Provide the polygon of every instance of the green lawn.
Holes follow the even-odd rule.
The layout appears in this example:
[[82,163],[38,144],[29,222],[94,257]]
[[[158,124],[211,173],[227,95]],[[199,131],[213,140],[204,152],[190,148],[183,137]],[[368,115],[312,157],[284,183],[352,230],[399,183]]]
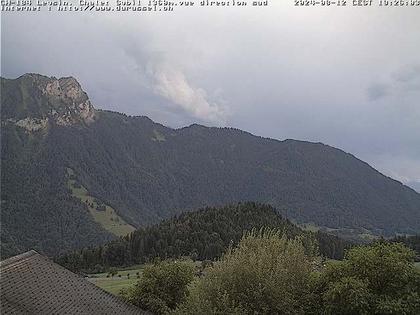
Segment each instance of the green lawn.
[[[119,292],[120,294],[121,289],[128,288],[136,284],[138,280],[136,273],[138,272],[141,277],[143,270],[143,266],[134,266],[129,269],[124,269],[118,270],[118,274],[112,277],[107,277],[108,273],[93,274],[89,275],[88,280],[104,290],[118,296]],[[128,278],[127,273],[131,276]],[[121,277],[118,276],[121,275]]]
[[[104,205],[105,207],[104,211],[97,210],[99,200],[89,195],[89,193],[85,187],[81,185],[77,185],[75,179],[69,178],[67,183],[69,188],[72,192],[73,196],[79,199],[88,206],[89,211],[95,221],[97,222],[104,228],[113,234],[117,236],[123,236],[132,232],[136,229],[124,221],[116,212],[113,208],[108,205]],[[67,171],[69,177],[75,174],[72,170],[68,168]]]

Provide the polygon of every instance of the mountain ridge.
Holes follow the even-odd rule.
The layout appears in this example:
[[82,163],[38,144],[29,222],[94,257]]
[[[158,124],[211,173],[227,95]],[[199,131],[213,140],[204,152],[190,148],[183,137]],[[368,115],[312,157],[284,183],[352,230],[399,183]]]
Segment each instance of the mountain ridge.
[[[218,206],[249,200],[271,204],[284,216],[302,224],[314,225],[335,233],[387,235],[398,233],[417,233],[420,229],[420,194],[387,177],[349,153],[324,144],[288,139],[282,141],[256,136],[236,128],[222,128],[197,125],[174,129],[155,122],[145,116],[131,116],[121,113],[95,109],[78,83],[70,82],[77,91],[69,90],[66,81],[41,76],[41,86],[36,86],[26,76],[19,80],[2,79],[2,167],[2,207],[4,207],[2,245],[10,253],[33,247],[42,252],[55,255],[63,251],[102,243],[116,237],[90,215],[89,206],[69,190],[67,168],[75,172],[71,179],[77,187],[85,187],[88,198],[93,198],[98,205],[104,204],[115,210],[116,215],[135,228],[146,226],[182,212],[208,206]],[[39,130],[19,125],[18,121],[28,118],[41,119],[49,118]],[[78,105],[87,103],[88,112],[93,112],[93,119],[84,120],[80,114]],[[54,89],[52,94],[42,92],[49,83]],[[51,108],[58,108],[58,116],[53,115]],[[56,118],[64,116],[66,124]],[[28,235],[20,235],[24,228]]]
[[[159,125],[165,128],[176,131],[193,128],[222,129],[240,132],[251,136],[256,137],[263,139],[270,140],[278,142],[284,142],[291,141],[304,143],[311,144],[317,144],[325,146],[343,152],[344,154],[348,154],[354,158],[358,159],[361,162],[366,164],[370,167],[384,176],[405,186],[411,189],[420,194],[413,188],[396,179],[386,175],[378,171],[368,163],[360,159],[355,155],[342,149],[338,148],[322,142],[315,142],[311,141],[288,138],[282,140],[270,137],[261,136],[238,128],[228,126],[224,127],[208,126],[197,123],[195,123],[177,128],[173,128],[156,121],[145,115],[131,115],[121,112],[113,110],[103,109],[99,109],[95,108],[92,103],[92,107],[95,111],[104,112],[120,115],[131,118],[138,118],[147,120],[154,124]],[[0,77],[0,80],[16,80],[23,79],[29,77],[41,78],[47,80],[66,81],[70,81],[75,82],[80,89],[80,91],[86,95],[88,100],[90,100],[86,93],[82,88],[80,84],[75,77],[71,76],[64,77],[58,78],[54,76],[50,77],[43,75],[35,73],[26,73],[14,79]]]
[[420,194],[420,181],[411,181],[406,184],[406,186],[412,189],[418,193]]

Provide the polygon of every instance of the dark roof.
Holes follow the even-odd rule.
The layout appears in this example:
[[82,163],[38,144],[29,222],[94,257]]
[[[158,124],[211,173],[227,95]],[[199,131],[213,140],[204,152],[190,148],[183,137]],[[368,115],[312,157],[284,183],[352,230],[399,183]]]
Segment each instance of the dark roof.
[[1,307],[1,314],[72,314],[149,314],[127,303],[120,298],[112,295],[97,287],[80,276],[75,274],[33,251],[28,252],[8,259],[0,263],[0,279],[1,291],[0,295]]

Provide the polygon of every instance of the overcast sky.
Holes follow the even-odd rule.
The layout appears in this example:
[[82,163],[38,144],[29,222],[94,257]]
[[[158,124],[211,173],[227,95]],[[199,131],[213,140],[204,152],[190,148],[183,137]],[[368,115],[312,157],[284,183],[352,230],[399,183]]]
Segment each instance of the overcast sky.
[[211,126],[232,126],[260,135],[282,140],[289,138],[321,142],[343,149],[366,161],[385,174],[404,182],[420,182],[420,7],[402,8],[309,8],[293,7],[293,1],[272,1],[270,8],[212,8],[180,9],[170,14],[103,14],[91,13],[55,14],[51,13],[1,14],[1,75],[12,79],[29,71],[57,77],[74,75],[87,92],[96,107],[118,111],[134,115],[146,115],[156,121],[172,127],[180,127],[196,122]]

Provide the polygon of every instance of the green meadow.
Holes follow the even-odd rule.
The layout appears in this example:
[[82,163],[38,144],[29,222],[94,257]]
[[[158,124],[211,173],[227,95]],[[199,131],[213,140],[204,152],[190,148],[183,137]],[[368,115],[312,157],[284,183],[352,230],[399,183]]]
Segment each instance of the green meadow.
[[88,280],[92,283],[106,291],[115,295],[118,295],[122,289],[128,288],[136,284],[139,278],[142,274],[144,266],[134,266],[129,269],[123,269],[117,270],[115,275],[111,276],[109,273],[105,273],[93,274],[89,275]]
[[[97,199],[89,195],[88,190],[84,186],[80,185],[74,177],[74,171],[68,168],[67,170],[69,178],[67,183],[68,187],[71,191],[73,196],[79,199],[87,205],[88,209],[94,220],[98,223],[105,229],[113,234],[117,236],[123,236],[133,232],[135,228],[123,220],[112,207],[103,203]],[[101,211],[97,209],[101,207]]]
[[[142,277],[143,271],[146,265],[135,265],[130,267],[122,268],[115,270],[115,273],[112,277],[109,272],[93,274],[88,274],[88,281],[89,281],[104,290],[110,293],[115,295],[119,295],[122,289],[125,289],[134,286],[141,277]],[[183,261],[199,270],[202,261],[193,261],[187,259]]]

